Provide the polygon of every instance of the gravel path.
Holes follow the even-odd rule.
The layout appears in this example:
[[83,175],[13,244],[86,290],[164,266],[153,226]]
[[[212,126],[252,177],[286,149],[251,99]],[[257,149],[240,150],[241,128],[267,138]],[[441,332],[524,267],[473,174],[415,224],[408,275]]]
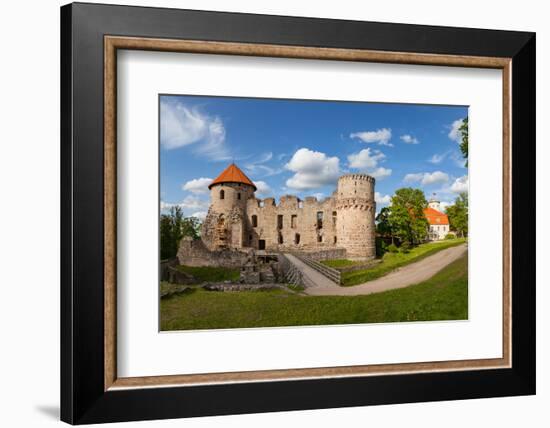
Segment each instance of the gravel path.
[[[446,266],[461,257],[467,250],[467,245],[465,244],[443,250],[433,255],[419,261],[400,268],[380,278],[365,283],[347,287],[341,287],[327,280],[330,284],[324,284],[305,289],[305,293],[311,295],[339,295],[343,296],[360,295],[365,295],[393,289],[403,288],[421,282],[426,281]],[[314,270],[310,268],[306,265],[307,269]]]

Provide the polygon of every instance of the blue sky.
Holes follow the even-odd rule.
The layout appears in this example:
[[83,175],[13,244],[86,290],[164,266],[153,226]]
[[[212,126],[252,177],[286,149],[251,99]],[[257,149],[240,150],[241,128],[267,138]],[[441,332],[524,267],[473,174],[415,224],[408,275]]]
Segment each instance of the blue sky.
[[208,206],[208,183],[233,161],[258,185],[257,197],[279,197],[286,194],[323,197],[331,195],[339,175],[350,172],[364,172],[376,177],[377,211],[388,204],[391,196],[396,189],[407,186],[422,188],[428,198],[435,192],[444,205],[451,203],[460,191],[466,191],[468,185],[467,170],[460,154],[458,126],[467,113],[466,106],[446,106],[293,100],[162,95],[160,99],[160,175],[161,209],[166,209],[175,204],[182,206],[185,215],[205,216]]

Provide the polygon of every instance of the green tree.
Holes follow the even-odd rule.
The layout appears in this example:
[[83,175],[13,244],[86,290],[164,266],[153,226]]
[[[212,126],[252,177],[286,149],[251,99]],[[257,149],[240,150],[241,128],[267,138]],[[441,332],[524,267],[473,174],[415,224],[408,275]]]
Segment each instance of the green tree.
[[200,231],[202,223],[197,217],[186,217],[181,220],[180,228],[182,237],[187,236],[197,240],[200,236]]
[[456,198],[454,204],[446,208],[446,213],[449,219],[450,227],[455,232],[462,237],[468,236],[468,193],[463,192]]
[[378,234],[385,237],[390,236],[393,244],[394,240],[393,230],[390,221],[390,215],[391,211],[390,211],[389,207],[383,207],[376,218],[377,225],[376,223],[376,230]]
[[424,241],[427,235],[428,227],[428,223],[423,211],[427,206],[427,202],[423,191],[419,189],[407,188],[402,188],[397,190],[391,200],[390,211],[388,219],[393,235],[399,238],[403,242],[407,242],[412,245],[416,245]]
[[465,167],[466,166],[467,168],[468,164],[468,117],[467,117],[465,118],[464,118],[460,127],[459,126],[459,131],[461,134],[461,138],[460,149],[463,156],[466,161]]
[[200,229],[201,223],[199,219],[195,217],[184,217],[181,207],[177,206],[170,207],[169,214],[161,214],[160,223],[160,229],[161,259],[168,259],[176,256],[180,240],[185,236],[191,237],[194,239],[198,239],[200,235]]

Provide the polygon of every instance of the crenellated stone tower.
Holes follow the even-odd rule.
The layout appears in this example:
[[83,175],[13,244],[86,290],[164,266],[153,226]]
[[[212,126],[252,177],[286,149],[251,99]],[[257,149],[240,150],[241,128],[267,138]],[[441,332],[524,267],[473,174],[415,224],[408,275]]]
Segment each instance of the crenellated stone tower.
[[376,206],[374,193],[375,179],[367,174],[347,174],[339,178],[335,197],[337,216],[336,230],[339,246],[346,248],[348,258],[366,259],[375,258],[375,218]]

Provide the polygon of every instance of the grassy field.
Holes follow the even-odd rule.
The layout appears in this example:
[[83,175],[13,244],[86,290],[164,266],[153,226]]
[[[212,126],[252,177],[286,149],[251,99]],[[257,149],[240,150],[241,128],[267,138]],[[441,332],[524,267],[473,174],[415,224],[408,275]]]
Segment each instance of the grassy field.
[[339,268],[343,268],[357,265],[365,263],[364,261],[357,261],[346,259],[333,259],[329,260],[323,260],[319,262],[323,264],[325,264],[324,265],[338,269]]
[[468,317],[467,254],[445,268],[429,280],[409,287],[365,296],[307,296],[281,290],[234,292],[216,292],[199,289],[184,294],[161,300],[161,330],[212,329],[312,325],[323,325],[411,321],[446,320],[462,320]]
[[[396,253],[387,252],[383,257],[381,262],[367,269],[350,272],[342,272],[342,286],[350,286],[359,284],[381,277],[398,268],[420,260],[447,248],[459,245],[467,241],[464,239],[455,239],[438,242],[423,244],[412,249],[407,253],[398,252]],[[357,262],[344,259],[330,260],[322,262],[328,266],[337,268],[350,266]]]
[[196,278],[198,282],[219,282],[228,280],[231,281],[238,281],[240,274],[239,269],[231,269],[219,267],[195,267],[180,265],[176,268],[181,271],[189,274]]

